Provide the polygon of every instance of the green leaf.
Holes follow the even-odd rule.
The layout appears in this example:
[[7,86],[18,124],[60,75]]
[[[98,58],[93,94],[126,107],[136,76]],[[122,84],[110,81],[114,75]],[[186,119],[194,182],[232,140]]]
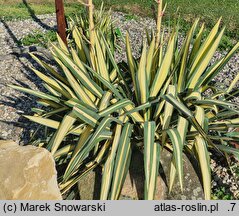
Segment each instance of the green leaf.
[[[129,40],[129,35],[127,31],[126,36],[126,49],[127,59],[131,76],[135,90],[137,87],[136,82],[136,63],[134,58],[132,52]],[[135,91],[136,95],[137,102],[138,100],[139,102],[139,98],[138,93],[139,92]]]
[[67,81],[65,77],[64,77],[56,71],[50,66],[41,60],[33,54],[31,53],[28,54],[39,64],[53,76],[53,77],[67,85],[70,84]]
[[192,112],[182,103],[177,100],[172,94],[169,94],[162,97],[166,99],[165,100],[172,104],[176,109],[177,107],[177,110],[181,112],[184,116],[192,118],[193,116]]
[[160,151],[160,146],[157,142],[156,144],[154,137],[155,137],[155,133],[156,127],[155,122],[151,121],[146,121],[144,124],[144,161],[145,181],[145,187],[144,198],[147,200],[153,200],[155,195],[157,178],[158,176],[159,167]]
[[220,42],[225,29],[224,27],[223,29],[220,33],[218,37],[217,37],[215,41],[211,46],[206,49],[208,49],[207,52],[203,53],[202,59],[200,61],[195,68],[193,66],[192,68],[190,74],[191,72],[191,75],[187,83],[187,87],[190,89],[194,89],[196,86],[199,80],[199,79],[207,67],[213,56],[216,50],[217,49]]
[[110,90],[120,99],[122,99],[123,98],[116,87],[108,81],[102,77],[92,69],[89,66],[85,65],[85,66],[93,75],[94,76],[106,87]]
[[106,116],[112,114],[112,113],[117,111],[117,112],[121,109],[126,107],[128,105],[133,103],[131,101],[127,99],[122,99],[124,100],[121,100],[112,105],[105,109],[100,112],[99,113],[100,116]]
[[71,127],[72,127],[76,120],[76,117],[74,113],[72,112],[70,112],[66,115],[65,115],[59,127],[58,128],[57,132],[56,132],[54,137],[50,140],[49,146],[52,154],[54,155],[55,153],[58,149],[61,143],[65,137]]
[[167,132],[169,136],[173,146],[173,154],[175,162],[177,173],[179,178],[180,188],[181,186],[181,191],[183,191],[183,157],[182,153],[183,149],[183,145],[182,140],[180,136],[179,131],[176,129],[168,129]]
[[122,132],[122,134],[120,139],[118,148],[115,161],[113,178],[112,182],[110,198],[111,200],[115,200],[119,198],[121,189],[125,180],[126,174],[128,172],[129,166],[129,162],[131,158],[131,152],[132,152],[131,148],[131,144],[130,140],[132,132],[133,126],[133,125],[127,122],[124,126]]
[[144,45],[142,53],[140,60],[138,71],[136,75],[136,82],[137,86],[138,95],[140,95],[140,100],[141,104],[146,103],[148,99],[148,86],[146,70],[146,43],[144,43]]
[[97,61],[100,74],[105,80],[110,81],[109,74],[104,56],[101,45],[100,44],[98,36],[96,35],[95,39],[95,43],[96,57]]
[[107,200],[109,196],[111,184],[112,184],[113,175],[115,163],[115,159],[116,155],[119,145],[120,139],[122,136],[121,134],[122,130],[122,125],[117,124],[116,128],[112,145],[112,148],[110,152],[104,165],[102,178],[101,191],[100,199],[103,200]]
[[[204,42],[201,46],[196,55],[191,68],[189,76],[190,75],[191,77],[191,75],[195,69],[201,62],[205,57],[206,53],[208,53],[208,49],[212,46],[211,45],[215,39],[216,35],[217,35],[221,19],[221,17],[213,28]],[[200,41],[197,41],[197,43],[200,43]],[[201,37],[200,35],[199,38]],[[198,46],[197,48],[199,48]]]
[[178,92],[180,92],[184,91],[185,85],[186,69],[187,62],[189,54],[189,51],[190,43],[194,34],[194,33],[199,21],[199,19],[197,19],[194,23],[187,35],[186,39],[185,44],[183,55],[180,64],[180,68],[178,80]]
[[153,82],[152,86],[150,90],[150,97],[156,97],[162,87],[167,77],[170,70],[170,67],[172,62],[174,50],[174,44],[175,36],[172,36],[172,38],[169,42],[167,50],[163,60],[162,61],[161,65],[158,71],[157,72]]
[[[211,68],[207,71],[205,73],[202,77],[198,83],[198,86],[205,85],[207,85],[221,70],[228,62],[234,54],[235,54],[239,47],[239,41],[230,51],[225,57],[221,59],[218,63],[214,64],[214,67]],[[231,88],[229,86],[229,90],[226,91],[229,92],[230,92]],[[234,84],[232,83],[231,85],[233,86]]]
[[[239,80],[239,73],[238,73],[235,78],[234,78],[232,82],[227,90],[227,93],[230,93],[234,87],[235,87]],[[239,43],[238,42],[238,44],[239,44]]]
[[204,192],[206,201],[211,199],[211,170],[210,166],[209,153],[208,153],[206,141],[204,140],[202,136],[198,135],[195,139],[195,148],[197,153],[200,166],[202,175]]
[[[174,108],[172,104],[168,102],[166,102],[165,105],[163,117],[162,130],[164,130],[168,129],[171,122],[171,119],[173,114]],[[167,94],[170,94],[175,97],[176,95],[176,87],[172,85],[169,85],[168,89]],[[163,131],[162,134],[162,145],[164,146],[166,141],[167,135],[166,131]]]
[[89,125],[93,127],[95,127],[97,123],[100,118],[100,117],[96,112],[91,110],[84,106],[80,104],[78,104],[73,107],[73,113],[74,113],[76,117],[80,118],[83,122],[88,124]]
[[123,75],[118,66],[112,53],[104,36],[102,33],[101,31],[101,33],[102,39],[105,45],[106,50],[109,58],[113,66],[116,70],[118,74],[124,83],[127,91],[129,93],[131,92],[129,87]]
[[55,129],[59,129],[58,128],[60,124],[60,122],[50,119],[41,117],[39,116],[32,116],[24,115],[25,118],[29,119],[29,120],[45,126]]
[[40,98],[45,99],[51,100],[57,103],[61,102],[60,101],[57,97],[51,95],[38,91],[33,90],[26,88],[14,85],[7,85],[12,88],[23,92],[26,93],[33,95]]

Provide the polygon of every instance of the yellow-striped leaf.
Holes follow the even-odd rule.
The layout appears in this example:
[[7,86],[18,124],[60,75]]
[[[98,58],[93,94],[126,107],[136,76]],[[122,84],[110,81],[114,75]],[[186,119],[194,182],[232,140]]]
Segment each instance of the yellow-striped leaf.
[[154,121],[148,121],[144,123],[144,163],[145,179],[144,198],[147,200],[153,200],[155,195],[157,178],[158,177],[160,153],[160,146],[159,144],[155,142],[155,134],[156,126]]
[[195,139],[195,148],[197,153],[200,166],[202,175],[204,192],[205,198],[206,200],[210,200],[211,198],[211,170],[210,165],[209,154],[207,148],[207,144],[205,140],[204,140],[202,136],[198,135]]
[[121,189],[123,185],[125,178],[129,168],[129,162],[131,158],[131,144],[130,140],[132,132],[133,126],[132,124],[128,123],[126,123],[123,128],[121,137],[118,146],[118,148],[116,156],[114,168],[113,179],[111,189],[110,200],[115,200],[119,198]]

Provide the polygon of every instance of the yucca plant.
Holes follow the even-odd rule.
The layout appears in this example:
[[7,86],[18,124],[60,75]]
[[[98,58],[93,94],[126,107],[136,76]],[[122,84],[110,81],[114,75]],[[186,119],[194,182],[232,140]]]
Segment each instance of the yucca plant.
[[[66,169],[59,177],[60,187],[63,194],[70,190],[82,177],[98,166],[102,168],[102,178],[100,199],[118,199],[131,161],[132,147],[140,148],[144,155],[145,185],[145,199],[154,199],[156,184],[160,162],[160,156],[166,147],[173,154],[171,165],[169,184],[170,192],[177,176],[183,191],[183,152],[190,154],[200,165],[205,196],[205,200],[211,198],[211,185],[210,154],[217,152],[224,156],[232,153],[238,157],[239,151],[228,146],[227,142],[231,140],[238,140],[238,134],[230,131],[239,126],[238,111],[238,105],[230,100],[239,93],[234,88],[239,78],[239,74],[227,90],[219,89],[211,82],[239,47],[239,43],[224,57],[209,67],[212,58],[218,46],[224,30],[219,31],[220,19],[206,38],[202,40],[204,25],[198,30],[199,21],[197,20],[188,33],[180,49],[178,45],[179,39],[178,30],[172,30],[166,40],[161,30],[161,21],[163,12],[162,1],[158,3],[158,17],[156,34],[152,33],[148,40],[148,44],[144,43],[140,59],[134,58],[130,44],[130,36],[126,35],[126,44],[127,62],[117,64],[114,57],[114,50],[100,29],[94,28],[92,0],[89,0],[89,34],[75,26],[72,30],[72,38],[77,47],[67,47],[59,38],[59,46],[52,44],[52,54],[61,69],[60,73],[33,55],[31,56],[42,66],[46,69],[47,75],[35,69],[32,70],[43,80],[48,93],[40,92],[17,86],[11,86],[16,89],[39,97],[37,102],[48,109],[33,109],[34,115],[24,117],[54,130],[49,134],[50,140],[37,144],[47,148],[54,156],[57,164],[65,165]],[[72,138],[70,142],[68,137]]]

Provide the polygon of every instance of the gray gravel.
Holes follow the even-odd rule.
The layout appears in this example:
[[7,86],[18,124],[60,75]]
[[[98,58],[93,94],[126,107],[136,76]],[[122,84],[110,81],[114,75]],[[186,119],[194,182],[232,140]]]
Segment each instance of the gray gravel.
[[[36,125],[27,121],[20,115],[24,114],[31,114],[31,107],[37,106],[33,97],[7,87],[7,84],[13,83],[17,83],[21,85],[26,85],[37,90],[42,89],[41,81],[31,72],[28,67],[31,66],[37,67],[25,52],[30,50],[35,47],[22,47],[18,46],[18,42],[25,36],[35,31],[44,32],[56,28],[55,14],[50,15],[41,15],[33,20],[13,21],[4,21],[0,22],[0,77],[1,77],[0,84],[0,139],[10,139],[22,143],[28,143],[29,135]],[[130,32],[132,47],[134,47],[134,53],[136,57],[141,46],[142,36],[145,28],[154,27],[155,29],[155,22],[151,19],[138,17],[138,20],[127,20],[123,13],[114,12],[113,17],[115,21],[115,26],[119,27],[125,36],[126,29]],[[220,185],[227,186],[228,190],[235,196],[239,193],[239,182],[230,174],[226,168],[215,160],[211,160],[211,164],[213,172],[212,188],[216,188]],[[217,76],[215,80],[221,82],[225,87],[229,86],[230,82],[237,74],[239,70],[239,54],[236,54],[224,68],[221,73]],[[225,53],[221,52],[217,52],[213,60],[214,61],[221,58]],[[117,56],[119,61],[123,59],[125,60],[125,55],[124,53]]]
[[34,124],[30,124],[20,115],[24,113],[27,114],[31,114],[31,107],[37,106],[35,102],[35,98],[14,90],[8,87],[7,84],[16,83],[22,85],[26,85],[36,90],[42,88],[40,80],[29,70],[29,66],[37,67],[26,53],[30,50],[34,50],[34,47],[22,47],[18,45],[20,40],[25,36],[36,31],[45,32],[48,30],[55,29],[56,25],[55,14],[51,15],[40,15],[37,20],[8,21],[1,20],[0,25],[0,77],[1,77],[0,84],[0,139],[10,139],[22,143],[27,143],[29,138],[29,134]]

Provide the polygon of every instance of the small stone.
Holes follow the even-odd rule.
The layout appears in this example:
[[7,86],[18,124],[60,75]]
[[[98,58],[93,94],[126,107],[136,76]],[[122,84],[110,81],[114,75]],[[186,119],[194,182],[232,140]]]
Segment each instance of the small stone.
[[217,182],[214,181],[212,184],[214,187],[217,186]]
[[197,190],[193,190],[193,193],[196,198],[198,195],[198,194]]
[[186,196],[182,195],[181,194],[181,199],[184,200],[188,199],[187,198]]
[[198,187],[195,189],[199,192],[201,192],[203,190],[199,187]]

